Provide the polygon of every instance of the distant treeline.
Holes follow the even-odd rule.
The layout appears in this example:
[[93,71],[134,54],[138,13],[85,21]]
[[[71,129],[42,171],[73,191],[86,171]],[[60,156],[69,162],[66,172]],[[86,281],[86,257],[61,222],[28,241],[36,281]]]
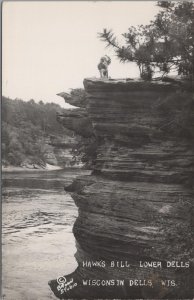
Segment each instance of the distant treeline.
[[41,101],[37,104],[33,99],[27,102],[25,102],[19,99],[12,100],[2,96],[2,161],[3,165],[9,165],[20,166],[23,162],[28,161],[29,163],[38,165],[45,164],[45,155],[48,145],[46,142],[52,136],[59,136],[70,135],[72,134],[56,121],[56,112],[61,112],[64,110],[59,105],[52,103],[44,103]]

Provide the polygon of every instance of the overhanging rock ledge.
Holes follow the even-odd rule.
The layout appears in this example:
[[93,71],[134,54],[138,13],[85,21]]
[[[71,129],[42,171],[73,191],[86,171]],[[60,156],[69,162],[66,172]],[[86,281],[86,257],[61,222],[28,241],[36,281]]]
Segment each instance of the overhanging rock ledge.
[[[73,231],[76,241],[77,251],[75,255],[78,265],[74,273],[68,275],[64,274],[67,280],[72,278],[79,285],[63,294],[57,289],[57,281],[53,280],[49,283],[56,296],[62,299],[111,299],[118,298],[129,299],[138,298],[153,299],[172,298],[177,299],[193,297],[193,237],[194,161],[194,103],[192,89],[188,83],[176,83],[150,82],[127,80],[109,80],[85,79],[84,86],[87,93],[87,114],[92,124],[93,131],[98,143],[92,174],[88,176],[78,177],[72,185],[67,188],[79,209],[79,214],[74,226]],[[83,280],[125,280],[125,286],[115,284],[104,286],[91,285],[83,286]],[[140,261],[157,261],[162,263],[162,267],[154,268],[140,268]],[[166,267],[168,261],[189,262],[190,267]],[[85,261],[100,261],[105,262],[105,266],[91,267],[82,266]],[[111,262],[127,261],[131,267],[111,267]],[[142,280],[137,286],[129,286],[129,280]],[[162,285],[162,280],[175,281],[176,285]],[[152,282],[153,287],[149,287],[148,281]]]

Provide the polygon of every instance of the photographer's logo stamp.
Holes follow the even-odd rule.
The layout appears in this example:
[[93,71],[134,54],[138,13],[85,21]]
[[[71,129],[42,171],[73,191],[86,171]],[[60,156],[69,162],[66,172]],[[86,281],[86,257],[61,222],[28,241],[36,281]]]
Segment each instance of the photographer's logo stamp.
[[67,281],[66,277],[65,276],[61,276],[57,278],[57,284],[58,282],[57,290],[62,294],[66,293],[71,290],[77,286],[77,283],[73,281],[75,280],[72,278]]

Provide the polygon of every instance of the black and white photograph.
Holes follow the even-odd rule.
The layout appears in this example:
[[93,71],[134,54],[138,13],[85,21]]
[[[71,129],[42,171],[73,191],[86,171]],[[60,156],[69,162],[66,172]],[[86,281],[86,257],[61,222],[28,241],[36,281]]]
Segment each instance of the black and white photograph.
[[2,219],[1,300],[37,300],[78,299],[89,300],[126,299],[194,299],[194,4],[194,0],[158,1],[108,1],[4,1],[2,5],[2,90],[1,113]]

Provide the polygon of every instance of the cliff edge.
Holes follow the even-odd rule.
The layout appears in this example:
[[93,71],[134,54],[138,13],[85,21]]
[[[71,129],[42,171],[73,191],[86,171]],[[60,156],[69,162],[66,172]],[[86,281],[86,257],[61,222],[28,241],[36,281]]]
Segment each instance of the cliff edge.
[[[194,160],[194,120],[193,116],[194,102],[192,88],[188,83],[151,82],[127,80],[109,80],[85,79],[84,85],[87,96],[87,103],[86,112],[92,125],[92,129],[97,141],[96,155],[92,167],[93,171],[91,175],[78,177],[71,186],[66,188],[71,194],[78,208],[79,214],[73,228],[77,250],[75,255],[78,265],[74,273],[67,275],[63,278],[63,284],[56,280],[50,280],[49,285],[57,297],[63,299],[135,299],[139,298],[150,299],[184,299],[193,297],[193,238]],[[73,281],[76,285],[69,289]],[[94,262],[98,262],[95,266],[91,266]]]

